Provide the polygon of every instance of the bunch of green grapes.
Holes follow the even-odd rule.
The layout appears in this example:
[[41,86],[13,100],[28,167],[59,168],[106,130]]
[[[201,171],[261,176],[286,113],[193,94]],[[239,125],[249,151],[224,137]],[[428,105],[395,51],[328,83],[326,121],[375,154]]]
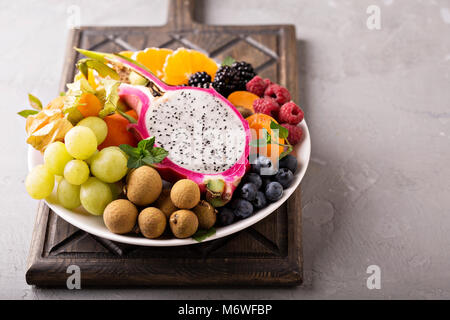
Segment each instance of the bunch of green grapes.
[[62,176],[56,190],[56,195],[60,204],[68,209],[74,209],[81,205],[90,213],[94,215],[101,215],[106,205],[110,203],[116,195],[114,188],[110,185],[122,179],[127,173],[127,156],[117,147],[108,147],[98,152],[97,146],[106,139],[107,133],[106,123],[98,117],[88,117],[79,122],[79,124],[68,131],[65,137],[65,143],[57,142],[48,145],[44,153],[44,164],[36,166],[28,175],[25,182],[26,188],[31,197],[35,199],[44,199],[52,193],[55,183],[55,176]]

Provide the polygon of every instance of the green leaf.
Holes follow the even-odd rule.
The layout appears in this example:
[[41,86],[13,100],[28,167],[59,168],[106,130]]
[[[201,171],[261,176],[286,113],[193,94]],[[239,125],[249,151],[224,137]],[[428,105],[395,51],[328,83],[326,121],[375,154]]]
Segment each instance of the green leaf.
[[117,72],[113,69],[108,66],[104,63],[100,61],[92,59],[82,59],[78,61],[76,65],[78,69],[79,69],[86,79],[88,78],[88,70],[91,69],[96,70],[100,76],[104,78],[108,76],[112,79],[115,80],[119,80],[120,78]]
[[127,167],[131,169],[138,168],[144,164],[141,158],[130,157],[128,160],[127,165]]
[[254,147],[256,147],[265,146],[267,142],[267,139],[262,138],[260,139],[255,139],[250,141],[249,146]]
[[155,142],[155,137],[150,137],[150,138],[139,141],[138,146],[138,148],[142,150],[146,150],[150,151],[153,147]]
[[66,96],[66,92],[62,91],[59,93],[59,96]]
[[271,121],[270,128],[274,130],[278,130],[279,134],[279,138],[283,139],[287,139],[289,133],[288,129],[287,129],[279,124],[273,121]]
[[74,47],[75,50],[89,58],[103,62],[106,62],[106,58],[111,56],[111,54],[99,52],[91,51]]
[[[287,148],[288,146],[287,150],[284,151],[280,154],[279,159],[282,159],[283,158],[292,152],[293,148],[291,144],[290,145],[288,141]],[[284,146],[286,146],[285,144]]]
[[165,150],[165,149],[158,147],[153,147],[150,152],[154,159],[154,163],[160,163],[164,158],[168,156],[168,151]]
[[86,62],[87,59],[81,59],[76,63],[76,67],[78,68],[85,78],[86,79],[88,79],[88,66]]
[[216,229],[213,227],[208,230],[199,229],[192,237],[195,241],[201,242],[207,238],[211,237],[212,236],[216,233]]
[[130,157],[139,157],[140,155],[139,149],[126,144],[122,144],[118,147],[123,151]]
[[31,115],[34,115],[40,112],[36,110],[23,110],[17,113],[17,114],[25,118],[26,118]]
[[122,111],[118,108],[117,108],[116,112],[118,113],[130,122],[130,123],[135,124],[137,123],[136,119],[134,118]]
[[41,101],[36,97],[31,94],[28,94],[29,102],[31,107],[37,110],[42,110],[42,106],[43,108]]
[[119,81],[113,80],[103,79],[102,83],[104,87],[104,95],[105,93],[104,99],[105,99],[103,108],[99,113],[99,117],[103,118],[108,115],[113,114],[117,109],[117,104],[119,99],[118,90],[120,83]]
[[221,65],[224,66],[231,66],[235,61],[236,63],[236,60],[230,56],[228,56],[223,60]]
[[152,138],[142,140],[139,142],[137,147],[135,148],[131,146],[123,144],[118,147],[126,153],[129,157],[127,164],[128,168],[137,168],[143,165],[150,165],[161,162],[168,154],[168,152],[162,148],[154,147],[155,137],[150,137]]

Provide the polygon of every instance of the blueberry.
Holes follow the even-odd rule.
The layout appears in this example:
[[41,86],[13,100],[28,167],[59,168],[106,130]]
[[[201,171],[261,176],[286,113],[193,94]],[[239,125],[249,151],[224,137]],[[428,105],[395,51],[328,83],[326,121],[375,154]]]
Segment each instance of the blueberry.
[[278,200],[282,197],[283,193],[283,189],[282,185],[278,182],[277,182],[273,181],[275,182],[271,182],[266,186],[265,193],[266,197],[268,200],[273,202]]
[[255,199],[257,190],[258,189],[255,184],[251,183],[245,183],[240,189],[240,197],[246,200],[251,201]]
[[252,202],[254,208],[259,209],[263,208],[266,206],[267,202],[266,198],[263,192],[259,191],[258,191],[255,198]]
[[233,211],[235,217],[244,219],[245,218],[249,217],[253,212],[253,206],[249,201],[242,199],[237,199],[232,203]]
[[220,225],[225,226],[229,225],[234,222],[234,214],[232,210],[230,208],[226,207],[222,207],[221,209],[220,207],[219,213],[217,218]]
[[270,176],[276,174],[277,170],[273,167],[272,161],[268,158],[264,156],[259,156],[255,161],[255,163],[251,164],[251,171],[258,174],[262,176]]
[[297,159],[295,156],[289,155],[284,156],[279,162],[279,167],[281,168],[285,168],[289,169],[292,173],[295,173],[297,168]]
[[293,174],[289,169],[285,168],[280,168],[280,169],[276,175],[275,174],[274,180],[280,183],[284,189],[290,186],[294,178]]
[[262,185],[261,190],[263,190],[264,191],[267,185],[271,182],[272,182],[272,178],[271,180],[272,177],[264,176],[262,178]]
[[244,176],[244,182],[249,182],[255,184],[255,186],[258,188],[256,189],[260,189],[262,185],[262,180],[258,173],[250,172]]

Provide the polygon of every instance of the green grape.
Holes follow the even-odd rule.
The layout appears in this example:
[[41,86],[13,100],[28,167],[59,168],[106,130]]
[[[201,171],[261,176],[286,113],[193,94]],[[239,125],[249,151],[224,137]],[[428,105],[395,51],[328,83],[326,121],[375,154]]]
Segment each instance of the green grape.
[[76,208],[81,205],[80,196],[80,186],[71,184],[65,179],[62,179],[58,185],[57,190],[57,197],[60,204],[64,207],[68,209],[72,209]]
[[32,198],[37,199],[43,199],[49,196],[53,192],[55,178],[53,174],[43,165],[39,165],[34,167],[28,175],[25,182],[25,186],[27,191]]
[[122,192],[124,184],[120,181],[115,183],[111,183],[109,184],[113,197],[113,199],[117,199]]
[[97,149],[97,139],[93,131],[87,127],[81,126],[75,126],[66,133],[65,138],[66,148],[70,155],[77,159],[83,160],[87,159],[94,154]]
[[90,173],[88,165],[83,161],[81,160],[70,160],[66,165],[64,169],[64,178],[70,183],[74,185],[80,185],[85,182],[89,177],[89,173]]
[[98,145],[102,143],[105,139],[107,135],[108,131],[108,129],[105,121],[102,119],[98,117],[91,116],[84,119],[80,121],[77,125],[78,126],[82,126],[90,128],[93,131],[96,136]]
[[123,178],[127,173],[128,170],[127,165],[127,159],[123,152],[117,147],[109,147],[102,149],[99,153],[95,155],[91,162],[91,166],[90,166],[92,174],[101,180],[105,182],[110,183],[116,182]]
[[80,193],[80,197],[81,203],[86,210],[90,213],[94,215],[102,215],[105,208],[113,199],[112,193],[110,188],[108,184],[104,183],[98,179],[94,177],[90,177],[86,182],[81,185]]
[[62,176],[63,174],[64,168],[67,163],[68,162],[73,159],[68,152],[64,143],[60,142],[54,142],[48,145],[44,153],[44,163],[50,172],[56,175]]
[[90,166],[94,157],[96,157],[94,156],[100,152],[97,150],[96,150],[92,156],[85,160],[86,163]]

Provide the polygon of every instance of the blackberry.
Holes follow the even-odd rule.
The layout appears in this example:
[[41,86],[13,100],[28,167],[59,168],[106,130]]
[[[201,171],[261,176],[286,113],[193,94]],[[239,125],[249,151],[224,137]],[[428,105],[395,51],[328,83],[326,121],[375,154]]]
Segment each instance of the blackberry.
[[229,66],[221,66],[216,73],[212,86],[216,89],[215,90],[225,97],[228,97],[229,94],[235,91],[241,90],[245,90],[245,86],[246,82],[241,78],[237,69],[233,68]]
[[235,62],[232,64],[232,68],[236,69],[240,78],[246,83],[252,79],[256,74],[251,64],[248,63],[244,61],[240,61],[242,62]]
[[204,72],[197,72],[190,76],[188,84],[189,86],[205,88],[209,88],[211,81],[211,77],[208,73]]

